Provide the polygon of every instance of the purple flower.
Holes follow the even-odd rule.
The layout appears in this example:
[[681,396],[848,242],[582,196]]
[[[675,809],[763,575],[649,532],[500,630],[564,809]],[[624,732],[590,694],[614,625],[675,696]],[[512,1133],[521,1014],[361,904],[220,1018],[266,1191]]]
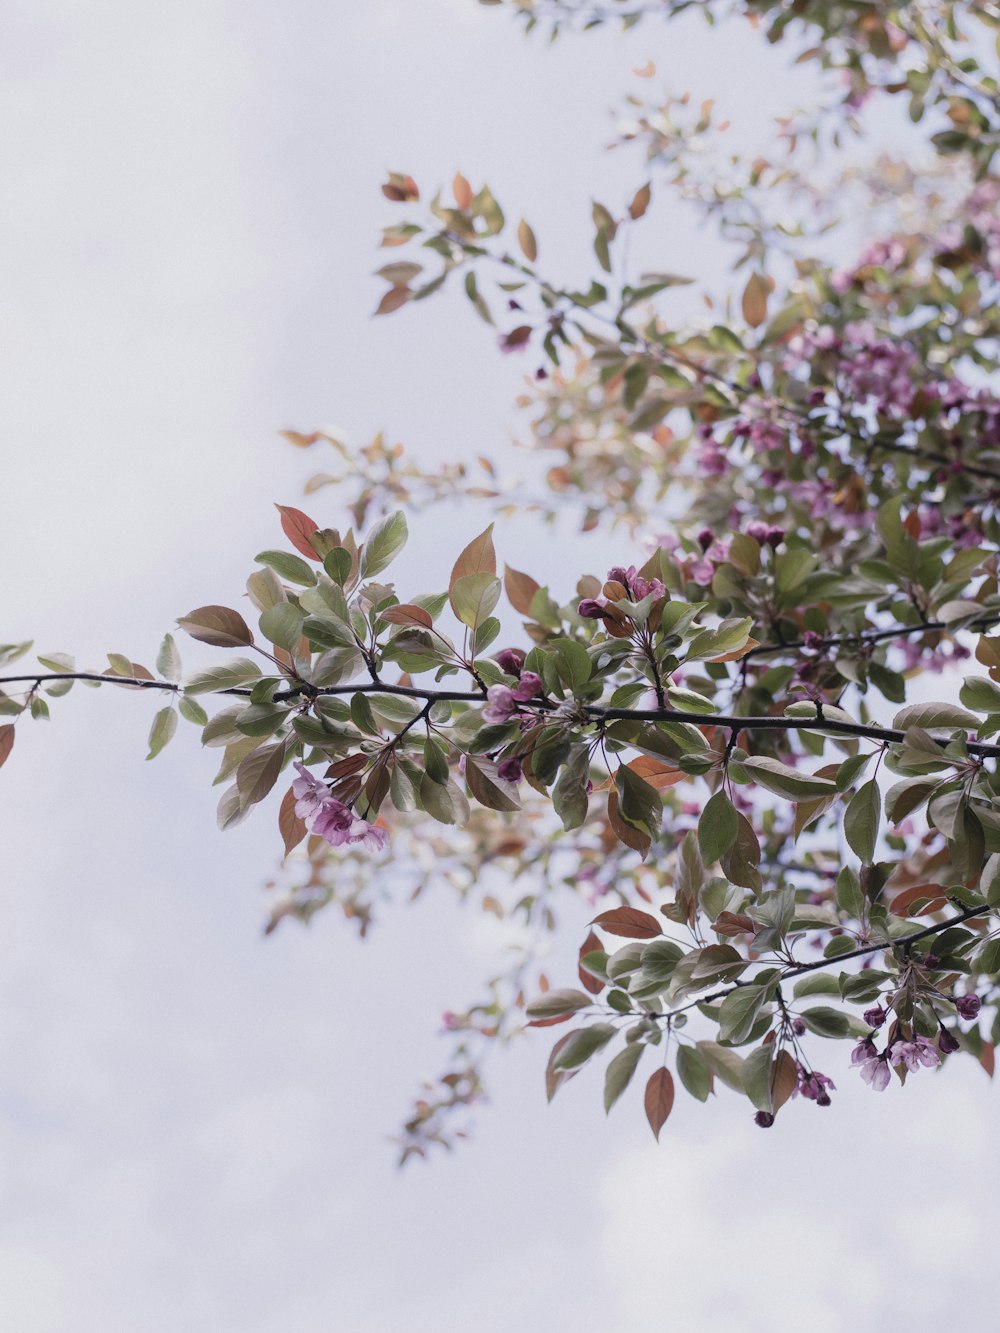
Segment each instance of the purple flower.
[[498,724],[507,722],[516,711],[516,705],[513,690],[507,686],[498,684],[489,687],[487,691],[488,706],[483,709],[482,716],[484,722]]
[[915,1072],[921,1067],[936,1067],[940,1062],[940,1058],[932,1043],[925,1037],[917,1035],[910,1041],[898,1040],[892,1044],[887,1053],[890,1062],[894,1067],[904,1064],[910,1072]]
[[301,775],[293,784],[293,794],[297,797],[295,812],[305,823],[308,830],[334,847],[362,842],[369,851],[381,851],[389,840],[387,832],[356,816],[350,808],[331,794],[325,785],[319,780],[299,761],[294,766]]
[[981,1006],[981,1001],[978,995],[964,995],[955,999],[956,1009],[960,1017],[966,1020],[973,1020],[978,1017]]
[[604,615],[604,606],[602,602],[591,598],[584,598],[578,605],[577,612],[582,618],[597,619],[602,619]]
[[296,798],[295,814],[311,828],[311,821],[319,812],[323,804],[329,797],[328,788],[300,762],[296,761],[293,766],[301,775],[293,783],[293,793]]
[[870,1027],[874,1029],[880,1028],[884,1023],[887,1016],[886,1012],[879,1004],[863,1012],[863,1021]]
[[516,757],[508,757],[499,763],[497,771],[500,778],[509,782],[516,783],[522,780],[523,774],[520,762]]
[[513,691],[513,699],[518,702],[527,702],[542,691],[543,683],[541,678],[537,673],[530,671],[526,671],[521,674],[519,683]]
[[830,1098],[827,1089],[835,1090],[835,1085],[829,1077],[817,1071],[809,1071],[800,1062],[797,1066],[798,1080],[796,1092],[807,1099],[816,1101],[820,1105],[826,1106],[830,1104]]
[[615,566],[610,569],[607,574],[607,581],[611,581],[620,583],[627,587],[629,582],[628,573],[624,567]]
[[760,544],[765,544],[767,541],[769,528],[767,524],[759,520],[755,520],[748,523],[745,530],[747,535]]
[[887,1058],[887,1052],[879,1053],[870,1037],[860,1040],[852,1052],[851,1063],[859,1067],[859,1071],[864,1081],[876,1091],[883,1091],[888,1086],[891,1076]]

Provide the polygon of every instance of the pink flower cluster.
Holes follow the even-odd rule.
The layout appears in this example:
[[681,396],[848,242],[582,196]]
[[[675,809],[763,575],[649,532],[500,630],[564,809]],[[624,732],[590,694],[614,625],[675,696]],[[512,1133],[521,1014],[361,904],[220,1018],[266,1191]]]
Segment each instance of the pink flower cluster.
[[355,815],[351,808],[332,796],[327,787],[299,761],[294,766],[300,775],[293,784],[293,793],[296,798],[295,813],[305,824],[309,831],[333,846],[362,843],[368,851],[382,851],[389,839],[386,831]]
[[490,686],[487,691],[487,704],[482,713],[483,721],[492,724],[506,723],[517,711],[517,704],[528,702],[542,691],[543,682],[537,673],[527,671],[521,673],[517,686],[511,687],[500,684]]
[[904,1065],[909,1072],[914,1073],[922,1067],[932,1068],[940,1065],[940,1057],[932,1042],[924,1036],[914,1035],[910,1040],[898,1039],[880,1053],[870,1036],[860,1041],[852,1052],[852,1064],[858,1066],[862,1079],[876,1091],[883,1091],[888,1086],[891,1076],[890,1066],[895,1067]]

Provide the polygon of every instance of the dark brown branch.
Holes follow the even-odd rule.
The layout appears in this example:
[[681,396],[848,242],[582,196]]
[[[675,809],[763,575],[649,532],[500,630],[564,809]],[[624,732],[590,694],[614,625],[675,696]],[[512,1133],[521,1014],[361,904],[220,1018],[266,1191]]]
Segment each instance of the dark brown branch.
[[[666,708],[646,709],[603,708],[593,705],[581,705],[581,711],[589,721],[598,723],[616,720],[657,721],[716,727],[733,731],[818,731],[897,744],[906,738],[903,730],[840,721],[823,716],[819,704],[814,717],[744,716],[692,712]],[[438,690],[381,683],[315,687],[304,684],[274,694],[272,702],[281,702],[292,699],[361,694],[388,694],[433,701],[438,700],[483,703],[481,692]],[[181,692],[184,687],[174,682],[107,676],[94,673],[46,673],[37,675],[0,678],[0,685],[29,682],[37,685],[46,680],[88,680],[104,683]],[[1000,757],[1000,746],[968,740],[968,752],[985,757]],[[251,690],[246,687],[234,687],[205,693],[249,697]],[[550,701],[539,700],[523,706],[550,713],[559,707]],[[943,749],[946,742],[938,740]]]
[[[816,971],[833,968],[846,961],[893,949],[898,946],[907,947],[924,939],[932,937],[975,917],[988,915],[990,910],[986,905],[967,908],[950,918],[907,935],[859,947],[832,958],[825,958],[809,963],[798,964],[784,971],[779,979],[783,982]],[[647,1012],[643,1015],[655,1021],[666,1021],[693,1008],[723,999],[738,989],[743,989],[757,984],[752,980],[737,980],[728,986],[690,1001],[686,1004],[666,1013]]]

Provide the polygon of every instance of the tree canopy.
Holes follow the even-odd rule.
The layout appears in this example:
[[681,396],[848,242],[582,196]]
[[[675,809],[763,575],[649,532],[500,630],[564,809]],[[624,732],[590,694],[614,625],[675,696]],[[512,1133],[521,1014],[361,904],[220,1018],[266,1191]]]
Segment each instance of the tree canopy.
[[[792,1098],[830,1106],[836,1077],[860,1076],[873,1090],[969,1056],[993,1074],[1000,964],[1000,588],[1000,403],[996,383],[1000,268],[998,52],[1000,7],[992,3],[630,0],[479,0],[530,35],[582,41],[591,25],[673,22],[694,9],[711,27],[742,21],[816,70],[815,106],[780,118],[766,154],[734,154],[713,103],[659,92],[652,64],[625,100],[615,142],[638,168],[627,198],[591,207],[593,268],[568,285],[546,265],[561,239],[537,234],[516,204],[459,175],[432,193],[403,170],[387,176],[379,316],[458,290],[504,354],[524,360],[522,419],[540,484],[526,486],[485,455],[429,470],[380,436],[358,449],[330,432],[285,432],[291,445],[328,456],[300,508],[279,504],[275,548],[257,553],[243,611],[210,601],[177,619],[179,633],[228,654],[185,676],[175,633],[167,634],[151,668],[115,651],[92,672],[61,653],[24,666],[30,643],[0,648],[0,764],[10,757],[18,724],[79,684],[163,693],[148,744],[153,759],[185,721],[221,752],[219,827],[231,827],[265,801],[274,807],[283,857],[267,931],[335,905],[365,933],[385,882],[439,882],[528,928],[514,959],[467,1009],[444,1016],[455,1045],[438,1086],[422,1092],[400,1133],[402,1159],[450,1141],[481,1094],[483,1051],[525,1028],[556,1027],[544,1075],[549,1098],[589,1062],[605,1058],[604,1104],[609,1111],[643,1065],[644,1112],[658,1137],[680,1087],[699,1102],[726,1088],[766,1128]],[[700,313],[678,320],[671,300],[692,275],[631,259],[656,243],[644,230],[662,201],[684,206],[732,247],[733,269],[703,287]],[[412,588],[406,573],[407,511],[455,502],[482,514],[456,545],[447,589]],[[493,540],[495,518],[579,529],[558,569],[529,571]],[[560,902],[582,898],[594,909],[574,977],[540,978],[531,933],[560,931]],[[872,158],[864,143],[869,118],[902,103],[912,124],[906,159]],[[621,561],[606,571],[589,568],[586,533],[614,532]],[[829,1044],[849,1042],[852,1072]]]

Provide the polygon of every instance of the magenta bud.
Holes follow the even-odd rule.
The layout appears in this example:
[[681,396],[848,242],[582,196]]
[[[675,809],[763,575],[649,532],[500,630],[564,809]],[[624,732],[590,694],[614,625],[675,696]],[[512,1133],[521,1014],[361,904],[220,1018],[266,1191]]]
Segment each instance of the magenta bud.
[[754,1121],[757,1126],[764,1128],[768,1128],[773,1126],[775,1117],[772,1113],[765,1111],[758,1111],[754,1117]]
[[628,577],[627,570],[623,567],[615,566],[610,569],[607,574],[607,580],[617,582],[622,584],[628,587]]
[[953,1033],[946,1028],[942,1027],[939,1033],[937,1045],[942,1054],[949,1054],[957,1051],[960,1047],[960,1043]]
[[878,1029],[883,1025],[887,1016],[886,1012],[879,1004],[863,1012],[863,1020],[867,1025],[873,1029]]
[[703,551],[707,550],[712,544],[715,539],[713,531],[709,528],[705,527],[698,532],[697,536],[697,540]]
[[497,772],[499,777],[506,781],[514,783],[520,782],[523,776],[521,765],[518,759],[513,757],[508,757],[500,762]]
[[578,615],[582,617],[596,620],[604,618],[604,607],[601,602],[591,598],[584,598],[579,604],[577,610]]
[[519,649],[505,649],[496,655],[496,662],[505,673],[513,675],[519,675],[526,655]]
[[955,1002],[957,1011],[960,1017],[966,1020],[972,1020],[978,1017],[981,1006],[981,999],[976,995],[967,995],[956,998]]

